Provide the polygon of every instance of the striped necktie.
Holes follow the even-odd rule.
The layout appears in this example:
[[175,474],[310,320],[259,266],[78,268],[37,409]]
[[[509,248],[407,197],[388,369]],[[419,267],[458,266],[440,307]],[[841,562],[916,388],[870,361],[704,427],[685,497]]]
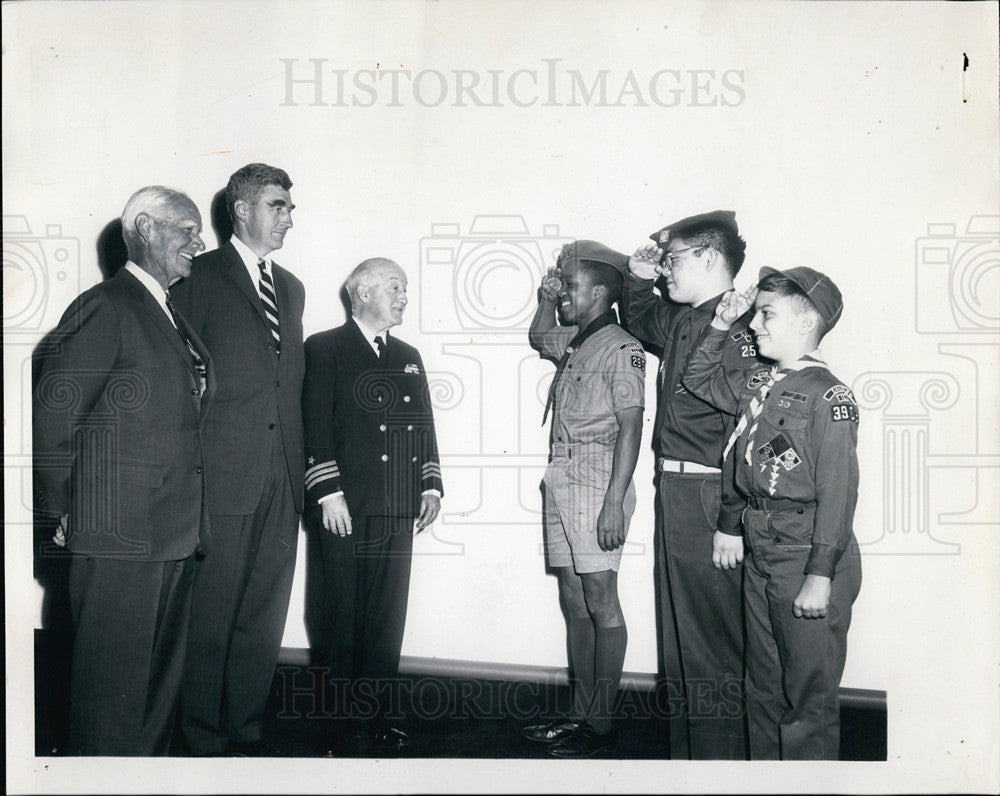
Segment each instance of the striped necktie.
[[166,305],[174,322],[175,327],[186,346],[192,358],[195,371],[200,381],[201,393],[205,392],[207,385],[207,368],[203,359],[197,352],[185,330],[179,315],[167,291],[166,301]]
[[275,343],[276,350],[280,352],[280,337],[277,304],[273,280],[267,269],[266,262],[261,258],[257,263],[260,270],[259,291],[270,331]]

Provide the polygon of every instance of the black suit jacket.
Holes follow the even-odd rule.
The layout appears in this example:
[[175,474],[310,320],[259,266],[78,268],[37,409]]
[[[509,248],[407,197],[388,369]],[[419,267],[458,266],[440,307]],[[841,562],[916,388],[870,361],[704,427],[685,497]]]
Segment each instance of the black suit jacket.
[[275,263],[272,270],[278,307],[281,344],[279,356],[268,328],[260,298],[244,264],[231,242],[194,259],[191,276],[171,288],[173,300],[212,353],[215,363],[219,388],[204,430],[208,501],[211,514],[248,515],[257,507],[271,464],[272,445],[277,434],[283,452],[297,511],[302,512],[304,479],[301,396],[304,369],[302,319],[305,289],[297,278]]
[[181,320],[190,339],[207,366],[207,388],[203,394],[190,352],[160,305],[140,281],[124,267],[112,278],[86,291],[66,310],[48,345],[38,350],[39,374],[34,389],[33,418],[36,496],[40,510],[56,515],[69,514],[67,547],[75,553],[125,560],[164,561],[186,559],[196,548],[200,537],[206,543],[208,529],[203,497],[202,425],[216,388],[212,358],[192,328]]
[[316,506],[320,497],[342,490],[352,516],[418,516],[423,491],[431,489],[443,490],[428,382],[418,349],[392,336],[389,341],[388,362],[382,367],[376,354],[353,319],[340,327],[311,336],[305,343],[306,373],[303,395],[307,463],[306,482],[308,505]]

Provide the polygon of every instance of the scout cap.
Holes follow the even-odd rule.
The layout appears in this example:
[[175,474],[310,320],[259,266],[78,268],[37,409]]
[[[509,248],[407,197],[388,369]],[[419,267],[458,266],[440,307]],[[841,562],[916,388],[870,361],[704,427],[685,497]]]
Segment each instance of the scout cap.
[[731,231],[734,236],[738,236],[739,232],[734,211],[724,210],[717,210],[688,217],[668,225],[653,233],[649,237],[659,248],[664,248],[670,239],[671,233],[675,230],[705,223],[717,224]]
[[613,250],[596,241],[588,240],[579,240],[563,245],[557,264],[562,268],[572,261],[584,260],[601,263],[611,266],[624,277],[628,266],[628,256]]
[[761,268],[759,276],[761,280],[769,276],[775,275],[784,276],[796,284],[806,295],[815,307],[825,322],[827,332],[831,329],[840,318],[843,308],[842,294],[835,284],[825,275],[811,268],[800,266],[781,271],[768,267]]

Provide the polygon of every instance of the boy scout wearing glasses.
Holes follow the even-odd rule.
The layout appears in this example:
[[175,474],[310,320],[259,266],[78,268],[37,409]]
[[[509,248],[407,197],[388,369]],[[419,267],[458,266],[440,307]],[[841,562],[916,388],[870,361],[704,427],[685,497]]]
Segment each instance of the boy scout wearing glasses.
[[[744,515],[744,536],[749,554],[744,587],[747,630],[747,694],[751,759],[837,759],[839,752],[839,687],[846,656],[846,639],[853,604],[861,584],[861,565],[853,524],[859,478],[856,452],[858,409],[850,389],[830,372],[816,346],[842,315],[842,294],[828,277],[807,267],[796,267],[783,272],[763,267],[759,284],[744,296],[732,292],[720,303],[710,327],[689,362],[684,382],[688,389],[739,417],[728,452],[736,464],[736,483],[749,502]],[[719,359],[731,325],[757,297],[751,326],[762,356],[776,363],[746,376],[728,371]]]
[[[548,564],[558,571],[560,598],[567,615],[571,670],[575,678],[573,716],[523,728],[523,734],[531,740],[549,743],[548,754],[564,758],[588,757],[616,745],[611,719],[625,656],[627,632],[617,592],[617,572],[636,496],[632,479],[640,446],[644,403],[645,355],[640,343],[619,326],[612,305],[620,295],[627,257],[593,241],[578,241],[563,248],[556,269],[550,269],[539,290],[539,303],[528,338],[542,356],[558,361],[546,411],[551,407],[550,462],[545,474],[545,533]],[[556,327],[557,310],[567,326]]]
[[[683,705],[683,714],[670,717],[670,754],[673,759],[746,759],[743,698],[743,640],[741,594],[743,546],[739,517],[745,504],[735,493],[731,477],[722,472],[722,452],[733,425],[732,417],[689,393],[681,384],[681,373],[694,345],[744,262],[745,246],[732,211],[716,211],[685,218],[651,234],[654,244],[641,249],[629,260],[629,274],[623,298],[624,318],[631,334],[662,349],[654,440],[659,478],[657,483],[655,565],[663,672],[672,706],[677,698]],[[759,366],[753,339],[742,320],[727,337],[724,356],[728,367],[738,371]],[[669,303],[654,291],[654,280],[663,275]]]

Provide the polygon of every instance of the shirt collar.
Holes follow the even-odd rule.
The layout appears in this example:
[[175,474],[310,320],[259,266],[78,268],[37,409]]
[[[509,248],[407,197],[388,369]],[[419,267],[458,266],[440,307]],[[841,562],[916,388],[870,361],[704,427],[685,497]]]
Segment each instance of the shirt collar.
[[585,329],[579,331],[570,343],[568,349],[576,349],[580,347],[585,340],[605,326],[618,323],[617,315],[613,309],[609,309],[607,312],[599,316],[589,323]]
[[259,270],[258,261],[263,260],[269,268],[272,264],[268,257],[259,257],[251,251],[247,245],[234,234],[231,239],[231,243],[248,269],[255,278],[259,275]]
[[140,281],[159,303],[166,306],[167,293],[164,289],[154,277],[134,262],[130,260],[125,264],[124,268],[136,277]]
[[377,336],[382,336],[385,343],[388,343],[389,335],[389,331],[388,329],[380,333],[378,333],[373,329],[363,322],[356,316],[352,315],[352,319],[361,331],[367,341],[374,346],[374,338]]

